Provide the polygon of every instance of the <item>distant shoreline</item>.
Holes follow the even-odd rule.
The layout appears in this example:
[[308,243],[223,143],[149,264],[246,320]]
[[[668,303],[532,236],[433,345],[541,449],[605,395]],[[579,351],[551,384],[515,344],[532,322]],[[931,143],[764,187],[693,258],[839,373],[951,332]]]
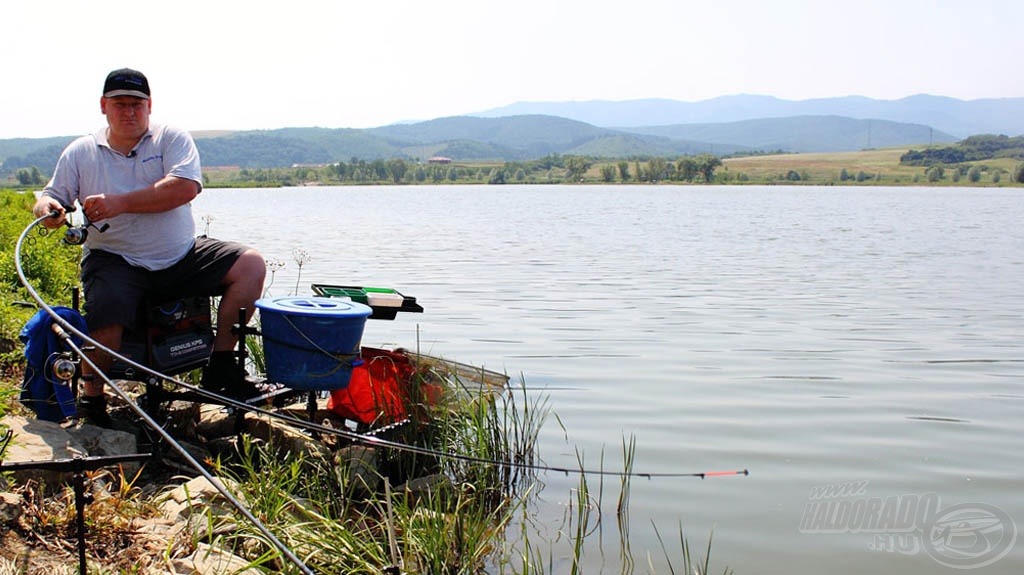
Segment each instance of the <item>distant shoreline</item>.
[[[975,162],[964,168],[956,166],[945,167],[940,175],[929,173],[928,167],[900,164],[900,157],[907,152],[907,147],[851,152],[758,155],[722,159],[711,182],[664,179],[637,181],[635,172],[646,170],[649,160],[593,160],[579,178],[569,178],[563,169],[551,169],[545,172],[516,174],[515,170],[524,170],[527,163],[493,162],[453,162],[443,168],[459,170],[459,178],[452,180],[429,177],[417,182],[415,171],[420,168],[430,172],[432,167],[410,162],[403,177],[396,182],[393,178],[358,181],[333,179],[324,175],[329,165],[256,170],[233,167],[204,167],[205,186],[211,188],[333,186],[412,185],[552,184],[571,185],[761,185],[878,186],[1016,187],[1022,185],[1013,181],[1013,174],[1021,162],[1012,158],[999,158]],[[618,171],[624,162],[630,178],[624,181]],[[506,171],[501,182],[491,181],[497,171]],[[260,181],[244,176],[259,173]],[[614,168],[614,177],[607,178]]]

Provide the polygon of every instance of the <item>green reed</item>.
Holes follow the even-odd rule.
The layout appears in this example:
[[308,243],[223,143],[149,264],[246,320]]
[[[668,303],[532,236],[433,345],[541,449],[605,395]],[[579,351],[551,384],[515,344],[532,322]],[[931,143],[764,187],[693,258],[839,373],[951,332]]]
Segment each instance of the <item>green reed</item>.
[[[521,508],[535,473],[521,465],[536,463],[537,434],[545,415],[544,402],[531,399],[525,392],[506,391],[499,394],[477,394],[416,411],[422,419],[403,426],[399,440],[473,459],[435,458],[376,449],[378,487],[369,491],[346,466],[300,454],[282,454],[269,443],[241,440],[237,459],[218,465],[219,471],[239,484],[242,496],[254,514],[317,573],[375,573],[396,566],[415,573],[479,573],[493,560],[506,529]],[[281,562],[273,548],[254,529],[239,521],[236,531],[214,537],[220,530],[213,520],[207,536],[264,569],[289,573],[298,570]],[[426,490],[390,489],[392,479],[399,481],[427,474],[437,482]]]

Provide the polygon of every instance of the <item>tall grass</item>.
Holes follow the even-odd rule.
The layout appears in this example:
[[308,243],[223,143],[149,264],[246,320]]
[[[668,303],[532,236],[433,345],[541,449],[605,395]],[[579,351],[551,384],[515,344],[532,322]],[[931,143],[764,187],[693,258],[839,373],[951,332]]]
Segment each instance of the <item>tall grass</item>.
[[[31,212],[35,199],[34,194],[0,189],[0,379],[9,382],[18,378],[23,361],[22,349],[17,337],[21,328],[35,311],[35,303],[21,284],[15,264],[15,248],[18,239],[27,226],[35,219]],[[53,305],[71,305],[72,287],[78,286],[78,261],[82,250],[65,246],[60,241],[64,234],[59,230],[50,232],[37,228],[26,239],[22,256],[22,264],[26,273],[32,280],[33,286],[47,302]]]
[[[514,465],[487,465],[474,459],[522,463],[536,461],[536,435],[544,413],[535,403],[525,410],[511,392],[496,396],[479,395],[461,409],[448,403],[435,420],[405,426],[425,431],[415,439],[453,454],[475,458],[471,461],[448,458],[409,457],[378,452],[380,484],[389,487],[366,494],[366,484],[355,480],[351,469],[299,454],[280,454],[272,445],[242,441],[237,461],[219,464],[219,471],[237,483],[252,512],[288,545],[317,573],[379,573],[400,564],[409,573],[480,573],[493,558],[498,542],[525,500],[521,495],[533,474]],[[241,524],[231,535],[220,535],[217,542],[267,569],[288,573],[294,568],[280,562],[269,543],[262,540],[256,530]],[[390,489],[391,476],[415,477],[424,472],[433,473],[434,483],[426,490]],[[217,531],[211,518],[209,534]]]
[[[707,546],[703,557],[697,557],[693,555],[689,543],[684,534],[681,523],[678,529],[679,538],[678,543],[678,552],[681,563],[678,572],[673,562],[673,555],[668,551],[667,546],[655,524],[654,530],[660,544],[669,568],[670,575],[708,575],[710,571],[710,562],[713,534],[709,534]],[[723,574],[728,575],[732,574],[732,569],[724,568]]]

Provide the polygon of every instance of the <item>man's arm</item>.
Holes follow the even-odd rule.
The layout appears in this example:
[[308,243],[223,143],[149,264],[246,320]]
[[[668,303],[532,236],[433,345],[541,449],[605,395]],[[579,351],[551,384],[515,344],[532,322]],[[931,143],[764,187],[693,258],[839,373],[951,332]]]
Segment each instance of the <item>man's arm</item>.
[[125,213],[157,213],[171,210],[192,201],[201,190],[197,181],[173,176],[166,176],[153,185],[124,194],[97,194],[85,198],[83,208],[90,221],[96,222]]

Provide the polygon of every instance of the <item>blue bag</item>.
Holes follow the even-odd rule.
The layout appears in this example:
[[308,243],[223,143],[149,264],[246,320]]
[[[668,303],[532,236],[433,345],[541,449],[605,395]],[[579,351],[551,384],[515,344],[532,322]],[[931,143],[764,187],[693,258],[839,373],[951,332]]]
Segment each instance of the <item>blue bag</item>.
[[[68,417],[76,417],[75,395],[70,382],[57,379],[53,374],[52,364],[61,352],[66,351],[60,339],[51,329],[54,319],[46,310],[39,310],[25,325],[19,335],[19,339],[25,344],[26,367],[19,398],[22,403],[34,411],[39,419],[58,422]],[[55,313],[73,327],[85,333],[87,328],[83,317],[74,309],[59,306],[52,308]],[[77,345],[82,345],[82,338],[72,334],[72,341]]]

